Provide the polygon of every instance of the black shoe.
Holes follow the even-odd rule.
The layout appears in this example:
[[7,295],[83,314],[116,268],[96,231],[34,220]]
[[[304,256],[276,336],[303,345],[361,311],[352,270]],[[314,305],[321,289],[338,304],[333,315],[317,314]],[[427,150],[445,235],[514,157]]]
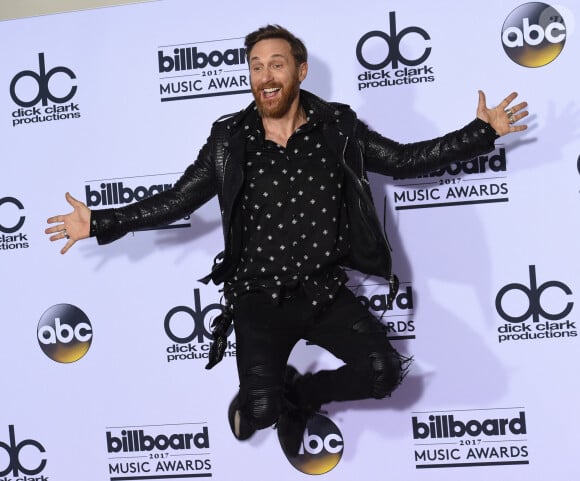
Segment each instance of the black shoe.
[[309,419],[313,412],[308,410],[292,409],[281,414],[277,423],[277,431],[280,444],[287,457],[294,457],[298,456],[303,440],[305,430]]
[[256,431],[256,429],[243,419],[239,407],[239,392],[230,403],[228,411],[228,419],[231,430],[235,438],[241,441],[249,439]]
[[278,419],[277,428],[279,441],[284,452],[289,457],[297,457],[302,443],[308,420],[319,410],[320,406],[306,406],[302,403],[296,387],[297,382],[302,378],[310,376],[310,374],[301,375],[292,365],[287,365],[284,380],[285,409]]
[[295,405],[297,402],[296,382],[302,377],[303,377],[295,367],[289,364],[286,367],[284,379],[284,396],[286,400]]

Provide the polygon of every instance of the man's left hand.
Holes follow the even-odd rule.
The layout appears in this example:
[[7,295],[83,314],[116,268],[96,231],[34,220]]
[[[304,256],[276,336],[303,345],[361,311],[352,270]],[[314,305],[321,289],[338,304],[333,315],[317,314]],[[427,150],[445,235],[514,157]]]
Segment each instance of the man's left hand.
[[522,131],[527,129],[527,124],[522,124],[514,125],[529,114],[526,109],[528,102],[522,102],[512,107],[509,107],[510,103],[516,98],[518,94],[514,92],[509,95],[497,106],[489,109],[486,105],[486,98],[484,92],[479,90],[479,101],[477,109],[477,117],[488,123],[494,128],[498,135],[502,136],[509,133]]

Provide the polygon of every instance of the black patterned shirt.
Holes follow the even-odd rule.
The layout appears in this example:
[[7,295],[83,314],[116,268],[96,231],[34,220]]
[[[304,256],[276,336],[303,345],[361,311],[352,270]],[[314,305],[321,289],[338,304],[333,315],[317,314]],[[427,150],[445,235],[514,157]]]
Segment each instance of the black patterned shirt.
[[240,197],[240,213],[242,217],[243,241],[241,258],[236,272],[225,288],[234,298],[245,292],[256,290],[267,292],[275,303],[290,289],[301,286],[312,301],[313,306],[322,306],[331,301],[338,288],[346,281],[346,274],[338,265],[348,251],[348,224],[342,186],[344,175],[339,159],[332,155],[325,144],[321,130],[322,121],[313,110],[307,110],[307,122],[294,132],[284,147],[264,138],[262,122],[258,114],[248,116],[244,126],[246,137],[244,184]]

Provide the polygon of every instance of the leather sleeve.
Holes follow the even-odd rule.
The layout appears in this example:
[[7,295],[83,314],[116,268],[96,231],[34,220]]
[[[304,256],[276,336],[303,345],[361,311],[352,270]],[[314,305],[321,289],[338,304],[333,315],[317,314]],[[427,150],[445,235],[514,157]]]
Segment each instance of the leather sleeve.
[[215,165],[212,149],[213,142],[211,135],[201,149],[195,162],[188,167],[172,188],[133,204],[118,208],[95,210],[91,211],[90,235],[96,237],[98,244],[105,244],[115,241],[129,232],[140,229],[157,227],[171,223],[190,214],[214,196],[217,192]]
[[440,137],[430,140],[406,144],[401,144],[382,136],[376,132],[370,130],[363,124],[359,126],[359,133],[367,170],[391,176],[417,175],[430,172],[450,163],[468,160],[493,150],[495,139],[499,137],[489,123],[477,118],[464,127]]

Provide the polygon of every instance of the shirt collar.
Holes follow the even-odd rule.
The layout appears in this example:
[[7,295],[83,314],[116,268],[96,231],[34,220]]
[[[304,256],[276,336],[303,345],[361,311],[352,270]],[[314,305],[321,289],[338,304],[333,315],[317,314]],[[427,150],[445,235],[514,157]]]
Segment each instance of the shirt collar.
[[[242,127],[246,138],[252,141],[259,139],[262,143],[264,140],[264,131],[262,122],[255,103],[253,107],[248,113],[242,123]],[[304,110],[308,121],[300,128],[303,130],[309,130],[325,120],[327,120],[323,114],[317,110],[305,95],[300,95],[301,106]]]

